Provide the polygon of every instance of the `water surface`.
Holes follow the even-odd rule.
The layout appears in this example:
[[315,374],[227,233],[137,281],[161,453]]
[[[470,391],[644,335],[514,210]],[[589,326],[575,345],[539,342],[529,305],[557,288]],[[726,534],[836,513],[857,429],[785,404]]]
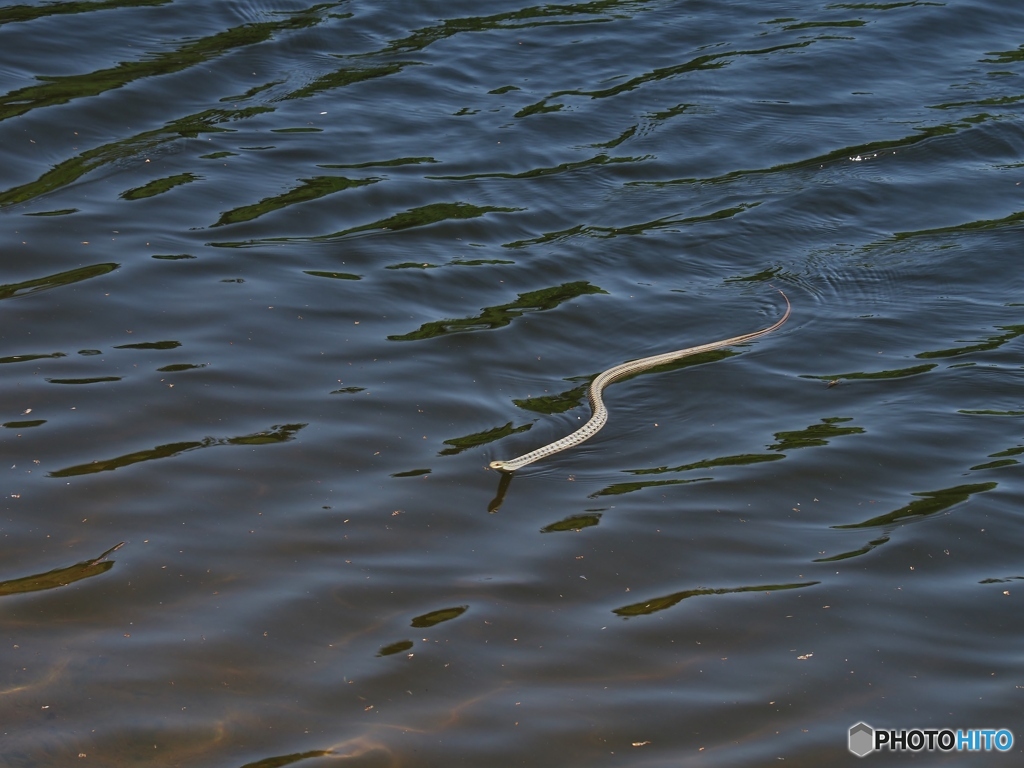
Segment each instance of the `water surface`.
[[[0,643],[0,765],[321,766],[549,765],[734,766],[852,764],[846,730],[858,721],[891,728],[1010,727],[1019,739],[1010,754],[871,754],[873,764],[1010,765],[1020,754],[1022,592],[1022,292],[1024,9],[991,0],[873,3],[600,1],[576,4],[101,0],[0,6]],[[793,302],[793,318],[776,334],[612,386],[609,425],[588,443],[517,472],[508,483],[486,467],[564,436],[586,419],[588,379],[622,361],[750,332],[775,322],[785,308],[778,289]]]

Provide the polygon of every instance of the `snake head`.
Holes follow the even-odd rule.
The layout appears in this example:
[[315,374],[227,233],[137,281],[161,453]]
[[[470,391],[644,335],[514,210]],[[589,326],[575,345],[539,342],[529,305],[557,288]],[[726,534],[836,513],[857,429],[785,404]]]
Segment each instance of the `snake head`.
[[514,470],[508,468],[505,462],[498,460],[490,462],[489,467],[496,470],[508,473],[510,473]]

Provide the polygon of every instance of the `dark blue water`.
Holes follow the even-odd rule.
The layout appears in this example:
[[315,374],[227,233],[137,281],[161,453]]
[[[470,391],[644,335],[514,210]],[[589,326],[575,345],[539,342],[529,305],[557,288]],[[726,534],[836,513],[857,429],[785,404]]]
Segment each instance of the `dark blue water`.
[[[992,0],[881,3],[604,1],[575,4],[97,0],[0,5],[0,766],[168,766],[514,766],[1016,765],[1024,743],[1022,666],[1024,379],[1024,6]],[[588,378],[621,362],[770,326],[785,310],[779,289],[793,302],[793,317],[775,334],[610,387],[610,422],[595,438],[504,478],[486,467],[562,437],[588,418]],[[846,731],[860,720],[879,728],[1010,728],[1018,739],[1009,751],[850,754]]]

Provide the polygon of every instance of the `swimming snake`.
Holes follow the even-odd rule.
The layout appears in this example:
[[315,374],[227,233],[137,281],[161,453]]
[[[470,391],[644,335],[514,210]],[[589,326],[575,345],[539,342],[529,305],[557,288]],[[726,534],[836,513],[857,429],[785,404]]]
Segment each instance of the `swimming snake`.
[[490,468],[509,473],[553,454],[581,444],[602,429],[608,419],[608,411],[602,399],[602,392],[609,385],[631,375],[693,355],[750,341],[775,331],[787,321],[792,310],[788,297],[780,290],[779,292],[786,302],[786,311],[780,319],[770,326],[757,331],[721,340],[623,363],[605,371],[593,379],[589,389],[589,396],[592,412],[591,418],[576,431],[554,442],[507,461],[495,460],[490,463]]

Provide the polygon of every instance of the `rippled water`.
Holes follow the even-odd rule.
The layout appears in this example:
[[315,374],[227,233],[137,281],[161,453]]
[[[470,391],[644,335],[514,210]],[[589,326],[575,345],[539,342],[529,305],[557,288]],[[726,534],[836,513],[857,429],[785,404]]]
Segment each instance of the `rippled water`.
[[[577,4],[136,0],[0,5],[0,478],[0,764],[7,766],[330,766],[544,765],[735,766],[848,764],[848,727],[1017,728],[1011,753],[871,754],[872,764],[1009,765],[1024,743],[1021,638],[1024,273],[1020,267],[1024,193],[1024,6],[992,0],[871,3],[599,0]],[[562,437],[587,418],[586,385],[592,375],[626,360],[758,330],[781,317],[779,288],[793,301],[793,317],[775,334],[614,385],[606,394],[612,419],[596,438],[504,478],[485,467]]]

